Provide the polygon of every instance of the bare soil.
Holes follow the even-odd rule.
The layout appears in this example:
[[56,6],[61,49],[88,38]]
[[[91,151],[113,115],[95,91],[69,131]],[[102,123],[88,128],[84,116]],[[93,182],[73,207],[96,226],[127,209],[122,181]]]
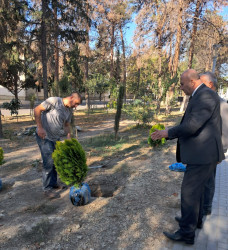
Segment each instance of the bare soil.
[[[86,149],[88,166],[105,164],[105,168],[91,169],[88,174],[86,181],[92,189],[92,199],[90,203],[84,206],[77,207],[72,205],[69,198],[69,189],[59,191],[61,198],[54,200],[49,200],[44,197],[42,190],[42,169],[40,153],[34,137],[30,136],[19,137],[12,134],[35,124],[29,117],[20,118],[18,121],[3,117],[3,129],[8,139],[0,139],[0,145],[4,151],[5,162],[0,168],[0,177],[3,183],[3,188],[0,192],[0,249],[54,249],[84,249],[93,250],[108,249],[112,250],[119,249],[170,249],[172,244],[163,237],[163,231],[176,230],[177,224],[173,219],[179,212],[179,199],[178,195],[183,174],[169,170],[168,166],[175,162],[176,141],[169,141],[162,147],[151,148],[147,143],[149,129],[137,128],[132,128],[133,122],[123,118],[121,122],[119,137],[129,139],[118,149],[111,151],[108,145],[106,155],[104,151],[100,156],[96,148],[92,149],[86,146],[89,139],[99,135],[104,136],[113,132],[114,114],[96,114],[88,116],[79,113],[76,119],[76,124],[84,130],[78,134],[78,139]],[[180,118],[180,114],[177,112],[167,118],[161,117],[157,118],[156,122],[161,121],[166,126],[173,126]]]

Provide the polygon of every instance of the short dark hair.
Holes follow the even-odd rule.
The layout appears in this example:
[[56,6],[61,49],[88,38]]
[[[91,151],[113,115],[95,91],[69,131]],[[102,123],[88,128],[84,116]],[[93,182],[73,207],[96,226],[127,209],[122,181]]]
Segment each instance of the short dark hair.
[[214,73],[207,71],[209,72],[206,72],[199,75],[202,76],[207,76],[207,78],[210,79],[208,80],[212,82],[216,90],[218,89],[218,84],[217,79]]
[[81,95],[77,92],[74,92],[70,95],[73,96],[75,98],[79,98],[80,100],[80,105],[82,103],[82,99]]

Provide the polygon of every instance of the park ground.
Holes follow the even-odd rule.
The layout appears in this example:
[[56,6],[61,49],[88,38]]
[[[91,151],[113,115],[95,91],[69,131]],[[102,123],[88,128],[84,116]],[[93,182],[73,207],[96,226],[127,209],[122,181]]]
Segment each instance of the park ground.
[[99,109],[88,115],[85,111],[77,111],[76,116],[76,125],[81,127],[82,131],[77,133],[78,139],[86,151],[88,167],[103,165],[103,168],[90,168],[86,180],[92,191],[92,199],[90,203],[84,206],[77,207],[72,205],[69,198],[69,189],[59,191],[61,198],[54,200],[49,200],[43,197],[41,176],[42,166],[39,150],[33,135],[23,135],[23,130],[36,124],[29,116],[22,116],[17,119],[3,116],[3,123],[4,139],[0,139],[0,146],[4,149],[5,162],[0,168],[0,177],[3,183],[3,188],[0,192],[0,249],[54,249],[86,249],[90,250],[109,249],[149,249],[153,250],[164,249],[169,249],[168,242],[163,234],[163,230],[172,231],[178,227],[173,218],[180,212],[179,193],[183,173],[169,171],[168,166],[175,162],[175,154],[176,140],[168,141],[164,146],[152,148],[147,143],[150,126],[155,123],[162,123],[166,126],[173,126],[180,121],[181,113],[174,111],[168,116],[156,116],[149,126],[139,126],[122,115],[117,141],[113,137],[114,112]]

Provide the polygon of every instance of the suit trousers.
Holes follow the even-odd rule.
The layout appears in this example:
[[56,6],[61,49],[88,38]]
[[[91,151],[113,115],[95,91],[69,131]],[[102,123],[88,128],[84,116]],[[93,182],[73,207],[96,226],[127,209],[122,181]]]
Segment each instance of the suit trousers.
[[186,169],[182,183],[181,190],[181,220],[179,224],[180,227],[180,231],[184,236],[193,237],[195,236],[195,232],[200,214],[200,208],[202,204],[203,200],[204,187],[206,183],[212,174],[215,169],[216,163],[210,163],[212,164],[201,165],[187,164]]
[[208,180],[205,185],[204,193],[204,197],[203,210],[205,212],[210,212],[212,208],[212,203],[215,191],[215,186],[216,170],[216,166],[215,169],[211,176]]

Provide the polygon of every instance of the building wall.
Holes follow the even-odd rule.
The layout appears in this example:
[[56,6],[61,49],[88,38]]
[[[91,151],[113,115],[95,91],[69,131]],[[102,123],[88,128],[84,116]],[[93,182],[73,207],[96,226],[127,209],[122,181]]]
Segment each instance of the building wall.
[[[25,90],[21,90],[18,94],[19,99],[23,101],[24,100],[29,100],[29,96],[33,94],[35,94],[37,98],[37,100],[43,100],[44,96],[43,89],[39,92],[38,93],[36,89],[29,88],[31,89]],[[5,88],[1,86],[0,87],[0,100],[12,100],[14,97],[14,95]]]
[[[0,87],[0,100],[10,100],[14,98],[14,95],[5,88],[1,86]],[[25,90],[21,90],[18,94],[19,99],[24,100],[25,100]]]

